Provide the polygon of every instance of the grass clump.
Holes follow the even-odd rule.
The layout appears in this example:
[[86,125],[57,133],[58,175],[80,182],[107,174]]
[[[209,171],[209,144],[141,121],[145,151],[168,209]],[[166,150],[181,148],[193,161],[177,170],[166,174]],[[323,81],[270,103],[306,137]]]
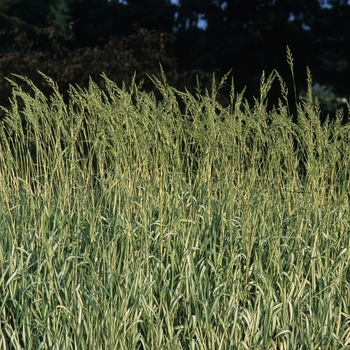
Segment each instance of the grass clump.
[[[33,95],[26,94],[13,82],[12,108],[6,111],[0,130],[0,349],[345,349],[350,346],[349,189],[350,132],[348,124],[342,125],[340,112],[336,120],[320,124],[318,103],[313,100],[311,78],[308,73],[309,93],[306,101],[297,106],[298,122],[294,124],[285,103],[287,91],[280,77],[274,72],[261,80],[261,94],[252,108],[232,86],[230,107],[223,107],[216,100],[216,93],[224,82],[213,83],[212,91],[193,96],[188,92],[180,92],[153,78],[163,97],[159,102],[134,82],[129,88],[119,88],[105,76],[105,93],[91,81],[88,89],[69,88],[69,102],[65,103],[55,84],[45,77],[54,90],[49,100],[31,83]],[[267,110],[268,90],[276,77],[281,81],[282,99],[274,110]]]

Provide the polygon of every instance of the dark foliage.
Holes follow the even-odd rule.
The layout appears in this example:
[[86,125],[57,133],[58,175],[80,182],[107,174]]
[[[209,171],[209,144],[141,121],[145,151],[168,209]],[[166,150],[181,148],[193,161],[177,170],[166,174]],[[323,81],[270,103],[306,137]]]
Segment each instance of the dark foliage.
[[[124,80],[127,84],[136,70],[139,79],[145,77],[145,73],[159,75],[159,62],[163,65],[170,84],[179,88],[195,86],[197,75],[205,88],[210,86],[212,72],[222,75],[231,69],[237,92],[247,86],[245,97],[259,95],[259,82],[262,71],[270,72],[275,68],[286,81],[291,92],[295,83],[298,96],[306,87],[306,67],[310,67],[315,83],[325,87],[324,91],[334,91],[333,97],[348,98],[350,93],[348,82],[350,77],[350,35],[348,23],[350,19],[350,8],[348,1],[334,0],[330,1],[308,0],[215,0],[180,0],[176,6],[169,0],[131,0],[127,1],[109,0],[0,0],[0,74],[2,78],[14,73],[28,76],[40,87],[45,89],[36,70],[40,70],[54,79],[64,92],[70,83],[86,86],[90,75],[95,80],[101,82],[100,74],[104,72],[119,84]],[[9,84],[3,78],[0,82],[0,104],[6,105],[10,91]],[[286,61],[286,48],[288,44],[295,59],[294,82]],[[280,92],[277,84],[271,91],[269,102],[271,106],[276,105]],[[334,113],[334,107],[339,107],[336,101],[330,101],[324,109],[323,116]],[[295,106],[294,93],[290,93],[290,106]],[[153,85],[146,79],[145,89],[154,89]],[[224,87],[222,96],[227,95],[229,87]],[[199,21],[205,23],[206,28],[198,26]]]

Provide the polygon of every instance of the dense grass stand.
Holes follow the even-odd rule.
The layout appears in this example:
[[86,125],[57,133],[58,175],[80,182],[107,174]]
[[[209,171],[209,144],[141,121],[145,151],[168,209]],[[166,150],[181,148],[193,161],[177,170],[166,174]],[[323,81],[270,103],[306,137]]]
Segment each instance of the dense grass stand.
[[[348,349],[350,345],[349,191],[350,131],[348,124],[342,125],[340,111],[336,120],[320,125],[318,105],[312,95],[310,74],[308,99],[297,107],[297,124],[289,113],[287,90],[276,72],[261,81],[261,95],[251,107],[232,86],[230,107],[223,107],[216,100],[216,94],[224,80],[217,86],[214,79],[212,91],[195,96],[187,92],[180,92],[153,78],[163,97],[160,101],[134,83],[128,88],[119,88],[105,76],[106,90],[102,91],[92,82],[87,90],[70,87],[69,102],[65,103],[56,86],[49,78],[44,77],[54,90],[49,100],[30,82],[33,94],[26,94],[13,82],[12,108],[5,111],[6,117],[0,127],[0,349],[9,349]],[[272,110],[267,110],[266,101],[269,88],[276,77],[280,80],[282,91],[280,104]]]

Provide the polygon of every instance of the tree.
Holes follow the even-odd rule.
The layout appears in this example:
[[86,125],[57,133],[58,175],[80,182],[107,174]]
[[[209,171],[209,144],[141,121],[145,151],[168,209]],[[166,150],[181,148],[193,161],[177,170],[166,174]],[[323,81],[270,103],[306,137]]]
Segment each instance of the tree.
[[[184,69],[200,64],[201,68],[211,70],[219,70],[222,74],[233,68],[232,72],[238,89],[248,86],[247,95],[257,95],[259,91],[259,80],[263,70],[269,72],[276,68],[284,76],[290,76],[289,68],[286,62],[286,45],[290,47],[298,63],[295,76],[298,84],[305,81],[305,66],[315,66],[313,36],[310,27],[318,13],[321,4],[316,0],[214,0],[210,1],[188,0],[181,0],[180,4],[177,31],[179,59],[180,65]],[[207,27],[205,31],[198,29],[197,24],[199,16],[207,20]],[[191,52],[186,51],[191,46]],[[300,73],[298,67],[302,67]]]
[[72,29],[72,23],[73,22],[69,23],[71,19],[71,15],[69,14],[70,10],[69,8],[66,0],[56,0],[56,2],[50,6],[50,11],[49,15],[52,19],[53,24],[60,30],[63,39],[66,41],[73,40],[74,36]]
[[142,0],[127,0],[128,20],[135,25],[150,30],[155,30],[162,31],[170,33],[173,31],[174,23],[174,18],[177,6],[172,4],[170,0],[150,0],[146,1]]
[[338,94],[348,97],[350,93],[349,83],[350,77],[350,30],[349,26],[350,18],[350,6],[347,1],[337,0],[330,0],[328,4],[332,6],[323,7],[320,12],[311,25],[311,29],[315,34],[317,64],[317,69],[314,75],[318,80],[319,83],[333,86]]
[[10,6],[8,8],[8,15],[20,19],[22,23],[38,27],[43,27],[47,26],[47,22],[50,11],[50,7],[55,4],[55,0],[18,0],[16,1],[10,2]]
[[174,17],[176,10],[176,6],[171,3],[170,0],[151,0],[147,1],[139,0],[130,0],[121,2],[117,0],[71,0],[69,4],[71,20],[74,24],[73,28],[73,32],[75,36],[75,42],[70,43],[69,47],[74,48],[101,45],[106,44],[109,40],[117,35],[122,36],[127,36],[135,33],[136,28],[144,28],[150,30],[156,30],[171,33],[174,25]]

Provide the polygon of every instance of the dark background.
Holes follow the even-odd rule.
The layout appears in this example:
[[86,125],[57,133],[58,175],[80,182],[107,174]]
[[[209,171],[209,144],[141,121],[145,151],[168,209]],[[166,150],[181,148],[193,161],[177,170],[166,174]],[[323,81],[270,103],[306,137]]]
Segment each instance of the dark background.
[[[160,76],[159,62],[163,65],[169,84],[179,89],[187,87],[194,92],[197,76],[204,89],[211,86],[213,71],[219,79],[231,69],[237,93],[247,86],[245,97],[251,102],[253,96],[259,97],[260,78],[263,70],[268,74],[275,68],[287,83],[291,107],[295,104],[292,75],[286,59],[286,49],[288,44],[294,58],[294,74],[297,100],[301,101],[307,87],[306,78],[306,67],[310,68],[313,78],[315,95],[320,98],[323,120],[328,113],[332,118],[336,109],[344,107],[344,101],[349,99],[350,63],[350,5],[348,1],[336,0],[179,0],[175,3],[167,0],[0,0],[0,104],[8,108],[11,94],[11,84],[3,78],[8,77],[20,83],[11,73],[28,76],[46,94],[50,94],[50,88],[38,73],[38,69],[58,83],[63,94],[67,91],[69,84],[87,85],[90,77],[103,88],[102,72],[119,84],[123,81],[129,84],[135,71],[138,79],[144,78],[144,88],[151,91],[155,87],[146,74]],[[277,81],[270,94],[271,108],[280,96],[280,88]],[[228,104],[229,83],[218,96],[221,103]],[[30,90],[22,83],[23,89]]]

